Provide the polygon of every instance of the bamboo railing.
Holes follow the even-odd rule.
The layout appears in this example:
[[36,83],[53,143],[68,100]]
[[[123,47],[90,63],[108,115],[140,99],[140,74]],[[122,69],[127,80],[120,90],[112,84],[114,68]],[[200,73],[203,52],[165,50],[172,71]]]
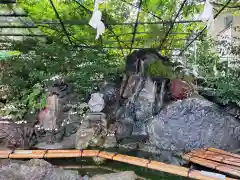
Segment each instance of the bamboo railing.
[[183,160],[184,159],[193,163],[197,164],[228,174],[238,177],[240,177],[240,155],[213,148],[209,148],[207,149],[202,149],[190,152],[183,156]]
[[225,177],[224,175],[218,174],[213,173],[209,172],[194,170],[184,167],[168,164],[156,161],[125,155],[114,153],[96,150],[17,150],[13,151],[7,150],[2,150],[0,153],[0,158],[20,159],[43,158],[45,159],[50,158],[66,158],[89,157],[94,157],[96,156],[115,161],[117,161],[134,165],[164,172],[177,175],[194,179],[203,180],[223,180],[223,175],[225,180],[236,180],[233,178]]

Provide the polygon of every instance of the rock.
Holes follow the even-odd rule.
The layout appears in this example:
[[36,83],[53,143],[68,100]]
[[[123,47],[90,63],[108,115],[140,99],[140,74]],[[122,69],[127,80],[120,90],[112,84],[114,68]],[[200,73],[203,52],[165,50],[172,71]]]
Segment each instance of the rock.
[[0,149],[7,149],[5,148],[14,149],[27,149],[31,147],[35,140],[34,138],[34,134],[35,130],[32,123],[24,123],[20,124],[14,123],[15,122],[8,120],[10,121],[0,121]]
[[154,106],[155,104],[155,100],[156,88],[157,88],[155,83],[148,77],[147,77],[144,82],[143,86],[144,87],[139,90],[138,89],[136,90],[140,92],[139,93],[135,102],[135,112],[136,120],[142,122],[146,121],[147,119],[153,115]]
[[131,171],[126,171],[122,172],[114,173],[99,175],[96,175],[89,179],[94,180],[108,180],[112,179],[117,180],[136,180],[137,178],[137,174],[136,176],[135,172]]
[[37,118],[38,120],[38,124],[43,132],[39,138],[38,136],[38,144],[35,145],[35,147],[43,149],[49,148],[52,149],[59,148],[59,147],[68,149],[75,147],[75,135],[80,125],[83,118],[79,110],[81,105],[79,102],[78,96],[73,92],[71,85],[66,82],[60,78],[59,79],[48,82],[48,87],[46,91],[47,101],[46,107],[39,113]]
[[106,117],[104,113],[88,113],[83,121],[81,125],[77,131],[76,135],[75,146],[76,149],[85,149],[90,146],[101,146],[104,144],[105,138],[107,134],[107,122]]
[[94,137],[94,130],[93,128],[89,128],[85,127],[86,128],[80,127],[77,132],[76,134],[75,147],[77,149],[85,149],[90,145],[91,141]]
[[115,103],[116,103],[116,102],[119,98],[119,91],[117,87],[116,89],[116,85],[113,83],[107,82],[105,82],[101,84],[99,89],[99,93],[103,95],[103,98],[105,102],[107,105],[111,105]]
[[100,112],[104,109],[105,103],[104,99],[103,98],[103,94],[99,93],[93,93],[92,95],[91,93],[91,98],[88,103],[88,105],[90,109],[91,112]]
[[122,91],[121,89],[122,93],[122,97],[126,99],[126,98],[130,98],[135,92],[138,85],[142,83],[143,79],[142,78],[139,74],[132,74],[134,75],[129,75],[128,79],[122,83],[121,87]]
[[104,164],[106,161],[106,159],[104,158],[95,156],[94,158],[93,156],[93,160],[95,164],[100,165]]
[[89,177],[86,175],[82,177],[81,176],[80,180],[89,180]]
[[52,165],[49,163],[43,160],[37,159],[32,159],[28,161],[11,161],[0,169],[0,180],[52,180],[79,180],[79,176],[78,171],[66,170],[65,170],[61,168],[57,168]]
[[76,134],[72,134],[72,135],[68,137],[64,137],[64,138],[61,142],[57,142],[50,144],[49,144],[46,142],[41,142],[35,145],[34,148],[41,149],[71,149],[75,148]]
[[[142,49],[138,50],[135,50],[134,52],[127,56],[126,65],[125,69],[129,74],[129,72],[133,73],[137,73],[143,69],[146,71],[147,68],[149,64],[155,61],[160,61],[165,62],[170,64],[170,62],[167,57],[165,57],[158,53],[159,52],[155,49]],[[139,61],[143,61],[143,64],[141,62]],[[144,66],[142,68],[141,65],[143,65]]]
[[131,134],[132,136],[133,128],[134,124],[130,122],[126,122],[122,121],[124,122],[120,122],[117,129],[116,134],[116,140],[118,141],[122,141],[123,139],[130,138]]
[[217,148],[229,151],[240,148],[240,122],[233,117],[224,112],[220,111],[216,105],[210,102],[199,96],[195,96],[181,101],[172,102],[150,121],[148,125],[149,137],[150,141],[155,145],[159,152],[164,151],[169,151],[176,155],[180,155],[188,151],[200,148],[206,148],[210,147]]

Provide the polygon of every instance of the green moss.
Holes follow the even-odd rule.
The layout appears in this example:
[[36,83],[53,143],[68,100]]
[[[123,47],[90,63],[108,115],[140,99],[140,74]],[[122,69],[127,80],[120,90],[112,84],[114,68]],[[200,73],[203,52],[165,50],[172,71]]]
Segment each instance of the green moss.
[[171,79],[176,77],[176,73],[174,72],[172,68],[167,66],[160,61],[154,61],[154,62],[148,65],[147,72],[150,76],[155,76],[153,77],[157,76],[166,77]]
[[188,76],[183,73],[184,72],[174,71],[173,68],[175,67],[172,67],[163,63],[163,62],[157,60],[152,63],[149,64],[147,70],[147,74],[153,77],[165,77],[171,79],[182,79],[186,81],[192,81],[195,79],[191,76]]

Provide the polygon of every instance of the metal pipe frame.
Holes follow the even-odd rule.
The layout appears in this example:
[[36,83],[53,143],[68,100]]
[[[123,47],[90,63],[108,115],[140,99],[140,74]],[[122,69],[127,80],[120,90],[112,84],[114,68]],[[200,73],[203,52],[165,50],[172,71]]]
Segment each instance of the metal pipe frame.
[[161,49],[169,34],[173,28],[174,27],[174,23],[176,23],[176,20],[180,14],[180,13],[182,10],[184,6],[187,1],[188,0],[184,0],[181,5],[173,21],[170,25],[170,27],[164,37],[159,47]]
[[62,21],[60,17],[54,4],[52,0],[49,0],[50,3],[55,13],[55,14],[59,21],[61,25],[65,35],[66,35],[67,38],[71,45],[72,45],[72,42],[69,36],[69,34],[66,29],[63,22]]
[[[186,46],[184,48],[179,54],[180,57],[182,55],[185,50],[186,52],[186,50],[199,36],[203,34],[203,33],[207,28],[207,26],[205,26],[205,28],[196,35],[195,38],[193,38],[191,42]],[[226,4],[222,7],[214,17],[214,19],[226,8],[231,1],[232,0],[228,0]]]
[[131,53],[135,38],[137,30],[138,25],[138,21],[141,10],[142,0],[140,0],[137,14],[136,19],[136,20],[133,31],[133,35],[131,43],[130,52]]

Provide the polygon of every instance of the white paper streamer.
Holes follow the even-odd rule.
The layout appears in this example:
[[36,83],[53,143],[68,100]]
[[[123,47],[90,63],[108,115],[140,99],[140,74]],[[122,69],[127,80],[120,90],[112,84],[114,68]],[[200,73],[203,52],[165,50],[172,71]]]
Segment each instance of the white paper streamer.
[[214,22],[213,7],[209,1],[210,0],[206,0],[203,12],[202,13],[199,17],[200,21],[201,20],[207,24],[207,28],[210,35],[214,36]]
[[98,10],[99,4],[103,3],[105,1],[103,0],[97,0],[95,1],[94,10],[92,16],[89,22],[89,25],[93,27],[93,28],[97,30],[96,40],[97,39],[98,39],[100,35],[102,35],[103,34],[105,30],[105,26],[103,22],[101,21],[102,15],[102,13]]

